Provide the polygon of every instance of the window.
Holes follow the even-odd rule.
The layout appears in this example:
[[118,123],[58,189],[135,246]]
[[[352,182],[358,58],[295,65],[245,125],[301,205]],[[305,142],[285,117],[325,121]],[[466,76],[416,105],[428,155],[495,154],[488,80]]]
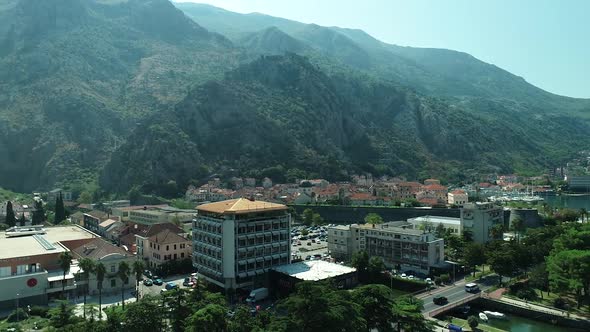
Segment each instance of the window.
[[174,250],[178,249],[177,248],[177,245],[175,243],[174,245]]
[[184,252],[182,252],[180,257],[183,258],[184,258]]
[[9,266],[5,267],[0,267],[0,277],[9,276],[12,274],[12,268]]
[[116,279],[111,279],[111,288],[115,288],[116,286]]
[[177,254],[175,252],[174,256],[174,260],[178,259],[177,258]]
[[166,246],[166,251],[169,251],[169,245]]
[[183,249],[184,249],[186,245],[184,244],[180,244],[180,248]]
[[116,271],[116,266],[115,265],[111,265],[110,268],[111,273],[117,272]]

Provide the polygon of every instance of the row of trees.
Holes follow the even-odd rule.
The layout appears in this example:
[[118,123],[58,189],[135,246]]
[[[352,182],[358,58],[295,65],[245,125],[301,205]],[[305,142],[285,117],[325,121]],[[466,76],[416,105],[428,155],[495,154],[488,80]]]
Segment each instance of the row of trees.
[[[86,301],[89,290],[89,282],[91,274],[96,275],[97,286],[99,293],[99,318],[103,315],[100,309],[102,305],[102,294],[103,284],[106,273],[106,268],[102,262],[96,262],[88,258],[82,258],[79,262],[79,266],[81,270],[80,275],[82,279],[86,282],[86,287],[83,293],[84,308],[83,313],[84,318],[86,318]],[[123,309],[125,305],[124,288],[129,280],[129,275],[134,274],[136,282],[135,288],[136,299],[139,299],[139,285],[145,266],[141,260],[135,260],[131,266],[125,261],[120,261],[118,268],[117,275],[121,281],[121,301]],[[65,296],[66,276],[70,270],[73,258],[70,252],[66,251],[59,255],[59,264],[63,272],[62,287],[62,296]]]
[[[8,201],[6,205],[5,219],[4,222],[8,227],[13,227],[17,225],[24,226],[26,221],[24,213],[17,219],[12,202]],[[45,215],[45,211],[42,200],[36,200],[34,203],[34,207],[35,209],[32,213],[32,225],[39,225],[44,223],[46,219]],[[62,209],[63,207],[63,200],[62,202]]]
[[123,307],[107,308],[107,320],[95,320],[96,312],[93,306],[89,306],[89,315],[82,318],[75,318],[71,307],[64,303],[50,313],[50,326],[47,330],[128,332],[185,331],[231,332],[290,331],[310,332],[315,331],[328,331],[349,332],[378,330],[382,332],[405,331],[431,331],[432,323],[424,318],[421,313],[424,304],[419,300],[407,296],[396,298],[388,287],[381,285],[366,285],[351,291],[337,289],[330,283],[302,282],[296,286],[295,293],[279,302],[275,308],[257,311],[249,306],[239,305],[230,311],[224,296],[219,293],[210,292],[202,282],[193,290],[180,289],[171,291],[159,296],[147,296],[136,302]]

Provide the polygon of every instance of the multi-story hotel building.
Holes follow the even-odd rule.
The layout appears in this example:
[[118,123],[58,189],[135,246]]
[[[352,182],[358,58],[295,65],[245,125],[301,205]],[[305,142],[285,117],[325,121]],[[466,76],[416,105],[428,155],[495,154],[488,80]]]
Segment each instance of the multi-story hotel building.
[[201,277],[210,282],[226,289],[233,288],[250,288],[262,282],[265,274],[270,268],[289,263],[290,259],[290,216],[285,205],[243,198],[235,199],[201,205],[197,207],[198,212],[193,222],[193,263]]

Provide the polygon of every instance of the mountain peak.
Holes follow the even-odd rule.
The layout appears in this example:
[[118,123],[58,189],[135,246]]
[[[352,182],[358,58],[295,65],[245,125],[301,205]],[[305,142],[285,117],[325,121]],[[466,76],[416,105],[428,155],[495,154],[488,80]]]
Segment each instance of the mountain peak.
[[290,52],[293,53],[297,53],[305,51],[308,47],[303,43],[287,34],[275,26],[271,26],[260,31],[250,34],[243,38],[237,41],[238,44],[255,52],[263,54],[282,54]]

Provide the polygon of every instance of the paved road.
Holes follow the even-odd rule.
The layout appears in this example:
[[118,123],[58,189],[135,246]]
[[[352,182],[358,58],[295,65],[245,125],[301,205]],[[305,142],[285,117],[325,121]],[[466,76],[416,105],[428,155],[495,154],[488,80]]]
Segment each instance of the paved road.
[[[433,303],[433,298],[436,296],[444,296],[449,300],[447,305],[455,303],[473,295],[472,293],[469,293],[464,290],[465,280],[461,280],[452,285],[437,289],[420,295],[417,297],[424,301],[424,308],[423,312],[425,315],[443,306],[437,305]],[[491,277],[484,280],[476,281],[482,292],[490,288],[497,283],[497,279]]]
[[172,276],[167,278],[163,278],[164,284],[160,286],[156,285],[148,286],[143,285],[143,283],[140,283],[139,291],[140,297],[142,297],[149,294],[150,295],[159,295],[161,290],[165,288],[165,284],[168,282],[172,282],[177,284],[180,288],[185,288],[182,284],[184,280],[184,278],[189,276],[180,275],[176,275],[178,276]]

